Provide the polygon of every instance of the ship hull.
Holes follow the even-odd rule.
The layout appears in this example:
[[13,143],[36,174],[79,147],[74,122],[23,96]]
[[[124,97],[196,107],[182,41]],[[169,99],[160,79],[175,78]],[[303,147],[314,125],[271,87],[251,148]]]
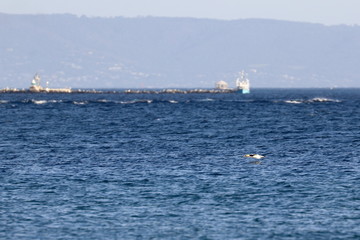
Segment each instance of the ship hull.
[[242,94],[249,94],[250,92],[250,90],[248,89],[239,89],[235,92]]

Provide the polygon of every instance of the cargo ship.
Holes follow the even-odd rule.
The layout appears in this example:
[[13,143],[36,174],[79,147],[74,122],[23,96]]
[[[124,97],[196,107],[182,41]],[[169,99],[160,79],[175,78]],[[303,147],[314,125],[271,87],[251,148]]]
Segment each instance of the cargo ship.
[[[41,86],[41,79],[39,75],[40,74],[35,74],[34,78],[32,79],[30,88],[29,89],[30,92],[43,92],[50,93],[48,92],[61,93],[70,93],[72,92],[71,88],[51,88],[45,87],[45,88]],[[48,83],[47,84],[48,86]]]
[[238,93],[246,94],[250,93],[250,84],[249,79],[246,78],[246,75],[244,71],[242,71],[241,73],[240,71],[240,75],[236,80],[236,87],[235,91],[240,92]]

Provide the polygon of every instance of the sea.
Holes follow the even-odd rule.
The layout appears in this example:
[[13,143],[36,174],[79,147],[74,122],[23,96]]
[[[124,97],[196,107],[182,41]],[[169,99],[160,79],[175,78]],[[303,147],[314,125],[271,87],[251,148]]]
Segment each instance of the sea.
[[[224,93],[163,94],[89,93],[64,94],[0,93],[0,239],[28,240],[39,239],[63,240],[78,239],[240,239],[360,239],[360,89],[252,89],[250,94]],[[264,156],[261,160],[243,156],[247,154],[259,154]]]

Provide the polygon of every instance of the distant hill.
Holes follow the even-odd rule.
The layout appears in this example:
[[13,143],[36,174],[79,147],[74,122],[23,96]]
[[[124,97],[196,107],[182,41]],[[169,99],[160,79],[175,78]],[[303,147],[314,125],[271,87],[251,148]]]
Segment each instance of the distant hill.
[[247,71],[253,87],[360,87],[360,26],[327,26],[316,24],[254,19],[229,21],[205,19],[148,17],[140,18],[98,18],[78,17],[71,15],[16,15],[0,14],[0,87],[28,87],[33,75],[37,72],[42,76],[43,81],[49,81],[50,87],[97,88],[143,88],[147,87],[162,88],[213,87],[216,81],[225,80],[232,85],[238,72],[242,70]]

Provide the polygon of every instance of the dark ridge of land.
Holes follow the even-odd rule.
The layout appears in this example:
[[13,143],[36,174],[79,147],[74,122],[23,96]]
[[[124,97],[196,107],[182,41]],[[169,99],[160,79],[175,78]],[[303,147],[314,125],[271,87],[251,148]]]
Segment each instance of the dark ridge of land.
[[205,19],[155,17],[131,18],[93,18],[62,14],[51,15],[0,14],[0,56],[1,68],[0,75],[1,87],[26,86],[30,83],[32,75],[37,72],[53,86],[70,86],[77,89],[83,86],[92,86],[98,89],[107,88],[156,88],[171,87],[183,89],[199,87],[204,88],[212,88],[217,81],[224,80],[232,87],[240,70],[246,70],[253,86],[259,88],[353,87],[360,87],[360,26],[327,26],[319,24],[293,22],[263,19],[244,19],[229,21]]

